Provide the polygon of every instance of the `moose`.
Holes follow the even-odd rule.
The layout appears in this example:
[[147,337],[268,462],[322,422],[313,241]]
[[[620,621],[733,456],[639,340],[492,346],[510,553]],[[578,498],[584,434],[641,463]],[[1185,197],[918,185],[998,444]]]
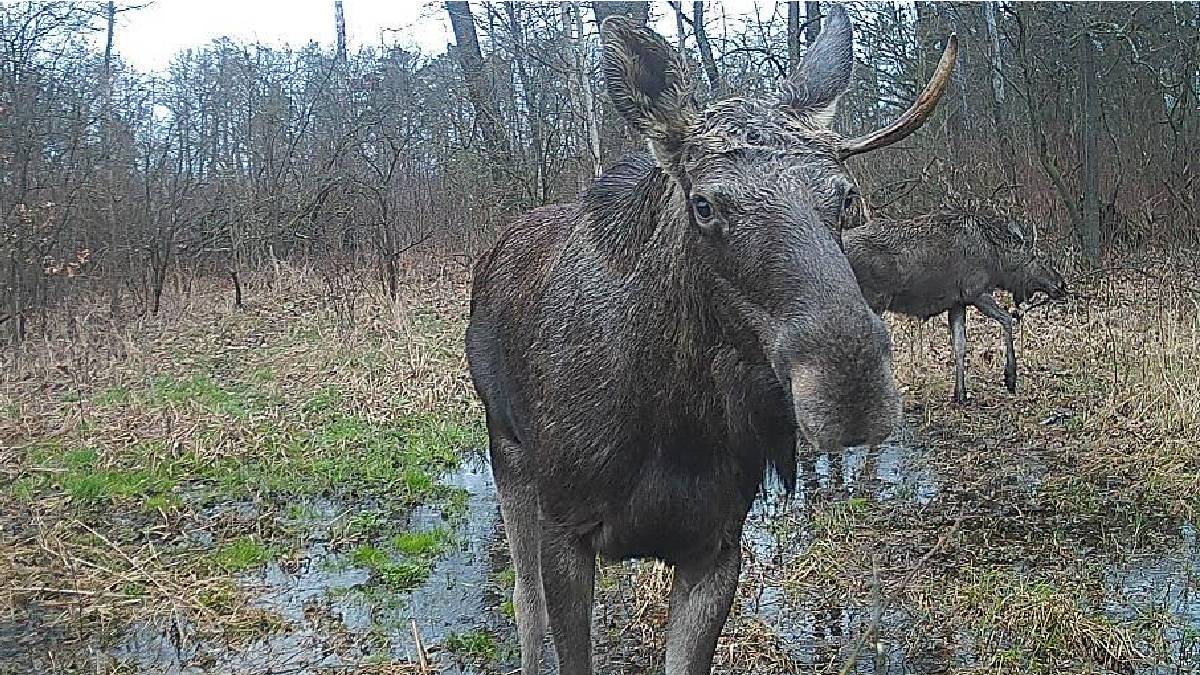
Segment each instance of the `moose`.
[[1039,293],[1051,300],[1065,299],[1068,287],[1054,263],[1037,249],[1037,227],[992,213],[948,209],[941,212],[909,220],[875,219],[843,233],[844,249],[870,307],[879,314],[888,311],[925,320],[947,312],[955,363],[954,401],[965,403],[966,307],[971,306],[1001,325],[1005,347],[1004,381],[1009,393],[1016,393],[1017,367],[1013,337],[1014,317],[999,304],[992,293],[998,289],[1010,291],[1018,308]]
[[590,628],[596,559],[656,558],[674,566],[664,665],[668,675],[707,674],[737,586],[743,521],[770,471],[790,490],[795,484],[798,442],[826,450],[882,441],[898,420],[900,407],[886,326],[866,303],[839,243],[842,214],[860,197],[844,160],[895,142],[917,130],[934,109],[954,65],[957,41],[951,36],[933,78],[911,107],[891,124],[855,139],[843,138],[830,128],[837,100],[849,85],[853,63],[851,24],[844,8],[834,7],[799,72],[783,84],[779,99],[729,98],[698,109],[686,63],[664,38],[623,16],[607,18],[601,28],[607,90],[617,112],[647,140],[651,152],[628,157],[608,170],[573,203],[538,208],[517,219],[476,262],[466,343],[470,373],[485,410],[491,462],[515,573],[514,601],[523,675],[541,673],[543,639],[549,626],[563,675],[593,674]]

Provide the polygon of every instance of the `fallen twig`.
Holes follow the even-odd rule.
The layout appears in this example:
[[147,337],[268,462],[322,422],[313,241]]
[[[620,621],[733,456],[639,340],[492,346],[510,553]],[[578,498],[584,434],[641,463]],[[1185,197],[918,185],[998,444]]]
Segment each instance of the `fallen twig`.
[[414,619],[410,619],[410,625],[416,648],[419,669],[422,675],[426,675],[431,672],[421,636],[417,623]]

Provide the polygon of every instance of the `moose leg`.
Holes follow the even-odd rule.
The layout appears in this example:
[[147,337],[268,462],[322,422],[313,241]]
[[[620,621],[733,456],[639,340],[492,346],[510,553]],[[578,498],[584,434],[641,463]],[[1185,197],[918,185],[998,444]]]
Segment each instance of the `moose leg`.
[[985,293],[976,298],[972,304],[984,315],[995,320],[1001,325],[1005,342],[1005,364],[1004,379],[1006,387],[1010,393],[1016,394],[1017,374],[1017,366],[1013,336],[1013,320],[1011,316],[1004,308],[999,305],[991,294]]
[[545,593],[543,589],[541,555],[541,528],[536,488],[522,477],[519,471],[521,447],[515,443],[493,434],[491,441],[491,456],[505,529],[515,573],[513,600],[521,655],[522,675],[540,675],[544,640],[548,624]]
[[593,670],[590,634],[596,560],[594,551],[577,536],[553,525],[544,523],[542,545],[542,568],[550,626],[558,658],[560,675],[592,675]]
[[949,324],[955,361],[955,381],[954,400],[959,403],[966,403],[965,365],[966,347],[966,307],[962,305],[957,305],[949,308]]
[[723,547],[714,559],[702,565],[676,565],[670,600],[666,642],[665,675],[709,675],[718,637],[726,621],[736,589],[741,563],[740,536]]

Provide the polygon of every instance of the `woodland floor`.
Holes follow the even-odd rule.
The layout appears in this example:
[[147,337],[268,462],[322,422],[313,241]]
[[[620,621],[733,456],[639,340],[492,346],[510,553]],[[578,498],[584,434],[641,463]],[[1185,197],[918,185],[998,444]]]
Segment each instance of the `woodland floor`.
[[[161,316],[112,324],[97,307],[69,306],[17,350],[0,351],[0,673],[321,672],[404,673],[506,673],[516,668],[509,590],[512,578],[483,447],[485,441],[460,346],[468,298],[462,272],[410,273],[399,300],[354,291],[331,299],[317,274],[285,266],[262,275],[271,285],[248,288],[248,306],[235,312],[221,283],[199,281],[169,296]],[[1028,313],[1019,329],[1020,391],[1004,391],[998,326],[970,313],[969,405],[950,404],[951,366],[945,321],[891,320],[899,379],[906,391],[906,429],[885,446],[803,459],[801,489],[787,501],[772,493],[756,507],[746,534],[743,584],[716,657],[721,673],[1200,673],[1200,283],[1194,278],[1163,281],[1170,263],[1074,276],[1072,300]],[[669,570],[646,561],[602,568],[594,627],[601,673],[659,672]]]

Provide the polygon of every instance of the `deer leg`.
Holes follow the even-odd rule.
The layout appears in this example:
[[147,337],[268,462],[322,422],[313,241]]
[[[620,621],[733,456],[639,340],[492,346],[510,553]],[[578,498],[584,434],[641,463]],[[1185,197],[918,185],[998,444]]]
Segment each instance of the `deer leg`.
[[985,293],[974,300],[973,305],[986,316],[1001,324],[1005,345],[1005,364],[1004,379],[1006,387],[1010,393],[1015,394],[1017,381],[1017,366],[1013,336],[1013,320],[1010,314],[998,304],[992,295]]
[[579,537],[560,528],[544,523],[542,543],[542,569],[550,626],[559,662],[559,675],[593,675],[591,640],[590,634],[596,560],[594,551]]
[[966,403],[965,365],[966,347],[966,308],[962,305],[957,305],[949,309],[949,324],[955,361],[955,381],[954,400],[959,403]]
[[666,641],[665,675],[709,675],[718,637],[726,621],[736,589],[741,564],[740,531],[738,536],[723,546],[714,560],[707,560],[702,565],[677,565],[671,591]]
[[491,453],[493,470],[507,539],[515,573],[513,600],[521,657],[521,675],[540,675],[544,640],[548,622],[541,561],[541,526],[536,488],[521,476],[519,470],[521,450],[519,444],[491,433]]

